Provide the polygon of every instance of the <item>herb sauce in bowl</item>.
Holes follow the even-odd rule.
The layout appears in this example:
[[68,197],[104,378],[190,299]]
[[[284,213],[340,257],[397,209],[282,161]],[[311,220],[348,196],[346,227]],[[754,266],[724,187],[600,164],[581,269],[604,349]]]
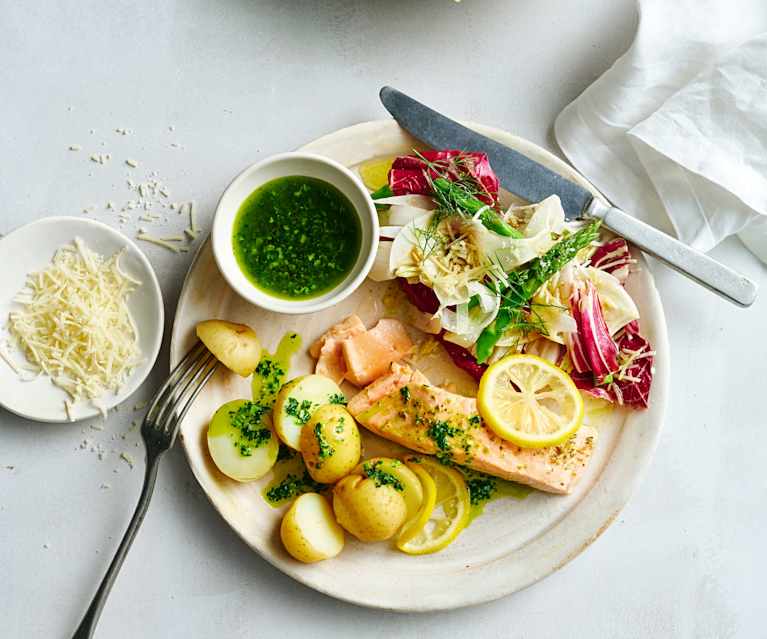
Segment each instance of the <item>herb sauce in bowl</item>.
[[232,243],[237,262],[244,275],[257,287],[268,294],[285,299],[308,299],[319,296],[337,286],[352,271],[360,252],[362,235],[358,216],[353,205],[341,191],[331,184],[318,178],[299,176],[287,176],[268,181],[253,192],[240,206],[233,227]]
[[364,281],[376,259],[379,239],[378,215],[368,190],[355,173],[332,159],[307,152],[290,152],[276,155],[249,166],[236,177],[223,193],[217,206],[211,234],[212,251],[217,265],[227,282],[242,298],[266,311],[289,314],[308,314],[333,306],[351,295]]

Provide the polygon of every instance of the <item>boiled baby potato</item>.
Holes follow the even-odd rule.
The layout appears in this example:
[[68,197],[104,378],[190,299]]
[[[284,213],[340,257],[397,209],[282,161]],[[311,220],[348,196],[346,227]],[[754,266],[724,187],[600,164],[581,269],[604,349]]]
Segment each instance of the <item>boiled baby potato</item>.
[[279,443],[271,428],[269,417],[265,408],[247,400],[235,400],[224,404],[215,413],[209,426],[207,435],[208,449],[213,460],[221,472],[231,478],[242,482],[255,480],[264,476],[275,464],[279,448]]
[[328,378],[318,374],[311,374],[294,379],[283,386],[278,394],[273,410],[275,430],[277,434],[284,443],[295,450],[300,450],[300,438],[304,425],[308,423],[314,411],[322,405],[336,403],[344,400],[344,396],[337,384]]
[[327,500],[317,493],[305,493],[296,499],[283,518],[280,530],[280,535],[286,550],[297,560],[307,563],[315,562],[337,556],[344,547],[344,532],[336,521],[332,510]]
[[401,493],[406,503],[408,520],[417,514],[423,501],[424,495],[423,485],[416,474],[401,460],[383,457],[377,457],[363,461],[351,473],[375,478],[380,482],[388,482],[394,484],[397,488],[401,487]]
[[333,507],[338,523],[361,541],[370,542],[382,541],[395,535],[405,521],[407,514],[407,507],[401,491],[391,484],[378,482],[373,478],[367,478],[358,474],[353,474],[342,479],[333,489]]
[[321,483],[334,483],[349,473],[359,461],[361,453],[361,440],[358,428],[352,416],[342,405],[327,404],[315,410],[309,422],[303,427],[300,438],[300,450],[305,464],[309,473],[314,480]]
[[197,324],[196,331],[198,337],[218,360],[228,368],[243,377],[247,377],[253,373],[259,362],[261,354],[261,345],[254,331],[248,326],[221,320],[207,320]]

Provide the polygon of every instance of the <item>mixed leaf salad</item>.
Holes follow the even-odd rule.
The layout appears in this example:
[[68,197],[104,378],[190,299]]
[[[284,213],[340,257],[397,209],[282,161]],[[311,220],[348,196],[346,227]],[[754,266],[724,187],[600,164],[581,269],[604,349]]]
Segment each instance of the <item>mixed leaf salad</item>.
[[611,402],[636,408],[647,408],[652,379],[654,351],[640,331],[638,308],[624,286],[634,261],[625,240],[603,234],[599,221],[567,222],[557,195],[531,205],[502,207],[499,197],[499,182],[485,154],[447,150],[418,152],[395,159],[388,172],[388,184],[371,194],[382,213],[381,243],[371,277],[379,281],[396,279],[412,304],[423,313],[455,364],[479,380],[488,365],[511,353],[535,354],[566,370],[580,390]]

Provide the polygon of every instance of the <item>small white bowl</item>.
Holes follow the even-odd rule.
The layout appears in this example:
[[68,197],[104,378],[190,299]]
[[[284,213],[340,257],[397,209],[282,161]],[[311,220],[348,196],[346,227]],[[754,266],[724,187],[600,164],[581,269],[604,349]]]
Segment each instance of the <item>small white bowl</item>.
[[[341,164],[322,156],[300,152],[291,152],[273,156],[249,167],[234,179],[224,192],[217,206],[211,236],[213,253],[219,269],[228,283],[241,297],[262,308],[279,313],[298,314],[315,312],[336,304],[351,294],[364,280],[373,265],[377,249],[379,229],[377,212],[367,190],[358,177]],[[289,176],[301,176],[315,178],[326,181],[338,189],[349,199],[359,219],[361,231],[361,242],[359,255],[349,274],[334,288],[318,297],[293,300],[276,297],[256,287],[243,273],[235,257],[233,247],[233,226],[241,205],[247,197],[264,184],[274,179]]]
[[[80,237],[89,248],[106,257],[125,249],[119,265],[125,272],[143,283],[128,297],[128,306],[138,331],[138,339],[143,359],[117,394],[107,393],[100,401],[107,410],[126,400],[143,382],[151,371],[159,352],[164,328],[164,311],[161,290],[156,276],[148,260],[135,243],[118,231],[100,222],[85,218],[67,217],[50,217],[41,219],[14,230],[0,240],[2,267],[0,271],[0,324],[5,324],[9,314],[16,306],[12,299],[24,286],[28,274],[44,269],[50,264],[56,250]],[[25,381],[4,362],[0,361],[0,405],[23,417],[42,422],[61,423],[70,421],[64,409],[64,400],[69,397],[64,390],[54,385],[47,376],[42,375],[32,381]],[[72,409],[72,421],[95,417],[101,414],[89,401],[75,403]],[[16,346],[8,353],[13,361],[23,363],[26,359]]]

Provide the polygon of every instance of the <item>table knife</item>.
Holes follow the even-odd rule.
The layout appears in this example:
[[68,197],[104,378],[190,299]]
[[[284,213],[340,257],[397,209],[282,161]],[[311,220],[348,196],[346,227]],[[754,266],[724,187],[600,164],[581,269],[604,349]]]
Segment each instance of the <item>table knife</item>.
[[399,124],[413,136],[435,149],[453,148],[486,153],[503,187],[529,202],[538,202],[553,194],[559,195],[567,220],[599,218],[610,229],[647,253],[653,255],[689,278],[735,304],[745,307],[750,306],[756,298],[757,286],[748,278],[659,230],[642,222],[618,208],[605,203],[586,189],[570,181],[521,153],[476,132],[458,123],[391,87],[385,85],[380,92],[380,99],[385,107]]

